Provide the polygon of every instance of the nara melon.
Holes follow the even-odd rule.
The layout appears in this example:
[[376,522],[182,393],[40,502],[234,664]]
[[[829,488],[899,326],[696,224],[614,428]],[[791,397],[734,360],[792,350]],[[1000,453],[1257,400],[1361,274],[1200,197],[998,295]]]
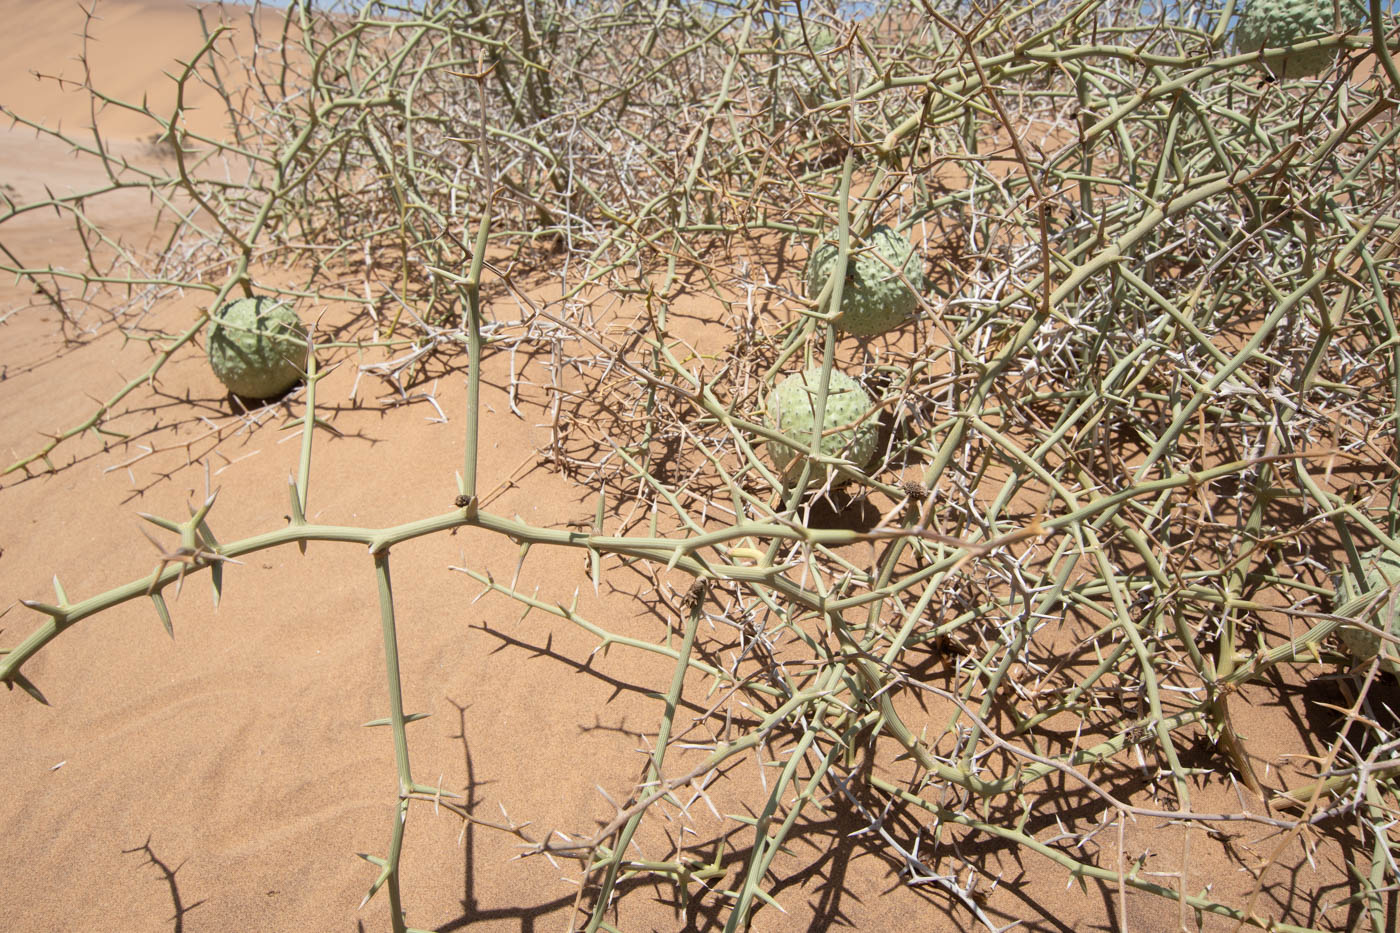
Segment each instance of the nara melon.
[[[862,244],[852,238],[839,314],[834,323],[839,330],[858,336],[875,336],[897,328],[910,319],[918,305],[917,289],[923,288],[923,265],[908,239],[886,225],[876,226]],[[819,297],[831,275],[839,254],[838,245],[828,240],[817,245],[809,256],[805,277],[808,297],[814,300]]]
[[[1400,637],[1400,595],[1391,592],[1400,582],[1400,559],[1382,546],[1361,555],[1365,574],[1361,590],[1377,600],[1377,604],[1365,621],[1377,628]],[[1348,653],[1359,662],[1380,655],[1382,669],[1400,677],[1400,646],[1384,640],[1376,633],[1344,623],[1336,630]]]
[[251,399],[271,398],[287,390],[303,377],[307,358],[306,329],[297,315],[286,302],[263,296],[242,298],[229,302],[212,315],[207,342],[208,360],[215,374],[230,392]]
[[[1331,0],[1249,0],[1235,27],[1234,46],[1239,53],[1286,47],[1308,40],[1326,37],[1339,30],[1353,29],[1361,24],[1367,15],[1364,5],[1356,0],[1339,0],[1340,20]],[[1277,78],[1291,79],[1315,76],[1330,68],[1336,56],[1335,46],[1264,55],[1259,63]]]
[[[834,369],[829,380],[820,450],[824,456],[841,457],[863,470],[870,463],[876,451],[878,422],[870,413],[874,403],[856,379]],[[778,384],[767,398],[766,424],[799,442],[810,441],[814,429],[817,398],[821,377],[821,366],[814,366],[801,373],[789,375]],[[768,451],[777,469],[789,480],[794,479],[801,461],[795,448],[779,442],[769,442]]]

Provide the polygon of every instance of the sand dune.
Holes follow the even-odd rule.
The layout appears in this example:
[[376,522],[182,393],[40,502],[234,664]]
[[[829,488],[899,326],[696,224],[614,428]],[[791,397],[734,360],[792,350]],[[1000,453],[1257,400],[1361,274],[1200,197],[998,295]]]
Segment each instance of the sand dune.
[[[150,117],[113,103],[94,103],[83,89],[86,82],[114,100],[140,108],[143,104],[160,119],[171,119],[182,62],[192,61],[206,43],[206,27],[211,33],[222,25],[230,29],[214,50],[226,56],[240,39],[246,43],[250,30],[249,8],[184,3],[179,0],[100,0],[83,6],[76,2],[35,3],[24,0],[0,0],[0,15],[11,37],[0,73],[0,107],[38,119],[48,126],[75,132],[91,126],[95,117],[100,130],[114,137],[143,140],[160,129]],[[218,135],[227,121],[224,103],[213,89],[193,81],[187,85],[184,120],[189,130]],[[272,22],[277,11],[267,11],[262,19]]]

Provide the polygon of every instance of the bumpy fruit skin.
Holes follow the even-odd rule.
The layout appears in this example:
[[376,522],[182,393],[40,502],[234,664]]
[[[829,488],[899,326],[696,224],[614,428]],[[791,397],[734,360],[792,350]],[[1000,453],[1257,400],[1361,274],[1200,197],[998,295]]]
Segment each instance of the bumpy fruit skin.
[[[1250,0],[1237,24],[1235,32],[1235,49],[1240,53],[1287,46],[1305,40],[1332,34],[1339,24],[1335,16],[1332,0]],[[1263,64],[1275,76],[1285,79],[1303,78],[1317,75],[1331,67],[1336,55],[1336,48],[1319,48],[1264,57]],[[1359,24],[1365,14],[1363,8],[1354,0],[1340,0],[1341,26],[1353,27]]]
[[[820,386],[821,370],[819,366],[784,378],[769,395],[766,407],[766,424],[798,441],[809,441],[813,430],[817,392]],[[872,408],[871,399],[856,380],[834,369],[830,377],[824,420],[825,429],[853,424]],[[862,469],[868,465],[876,450],[878,423],[874,417],[868,417],[857,425],[823,435],[819,448],[825,456],[840,456]],[[778,442],[769,442],[768,449],[777,469],[784,474],[795,473],[800,461],[794,448]]]
[[[838,329],[857,336],[872,336],[885,333],[901,325],[910,318],[919,302],[915,290],[923,287],[922,263],[907,239],[888,227],[882,225],[875,228],[864,244],[853,244],[841,301],[841,314],[835,322]],[[815,300],[821,293],[835,265],[839,250],[834,242],[824,241],[814,248],[808,260],[805,277],[808,297]]]
[[817,63],[807,56],[809,43],[812,54],[821,54],[835,45],[835,39],[830,30],[824,27],[811,26],[808,31],[805,42],[801,30],[794,26],[784,31],[785,46],[795,54],[804,56],[798,59],[792,78],[794,83],[792,90],[802,110],[814,109],[827,102],[828,92]]
[[285,303],[266,297],[238,299],[225,305],[213,315],[207,342],[208,359],[215,374],[232,393],[252,399],[268,398],[286,390],[303,377],[307,352],[305,329],[295,312]]
[[[1400,646],[1382,640],[1378,635],[1349,625],[1342,625],[1336,630],[1349,653],[1359,660],[1368,659],[1380,654],[1382,669],[1400,677]],[[1400,559],[1381,546],[1361,556],[1366,574],[1362,587],[1364,592],[1371,593],[1400,584]],[[1393,608],[1390,597],[1386,594],[1366,622],[1400,637],[1400,602]]]
[[787,49],[805,51],[807,44],[810,44],[812,51],[819,53],[827,51],[835,45],[835,37],[831,30],[825,26],[809,24],[807,29],[806,40],[800,27],[793,25],[783,30],[782,34],[784,45]]

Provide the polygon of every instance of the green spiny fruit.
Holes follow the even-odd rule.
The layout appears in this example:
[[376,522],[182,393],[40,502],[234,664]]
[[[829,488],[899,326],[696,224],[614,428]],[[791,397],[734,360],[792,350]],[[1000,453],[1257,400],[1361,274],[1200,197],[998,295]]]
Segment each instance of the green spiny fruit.
[[[875,336],[889,331],[909,320],[918,304],[917,290],[923,287],[922,263],[907,239],[887,226],[876,226],[863,245],[852,244],[841,301],[841,313],[835,322],[838,329],[857,336]],[[828,239],[815,247],[809,257],[805,275],[808,298],[817,299],[825,286],[838,257],[838,247]]]
[[809,56],[808,47],[811,53],[820,55],[835,46],[835,37],[827,27],[810,26],[805,40],[800,29],[793,27],[785,32],[786,46],[799,56],[795,70],[791,77],[796,100],[803,110],[812,110],[827,102],[830,97],[829,89],[826,85],[819,65]]
[[[819,449],[825,456],[840,456],[862,469],[868,465],[876,450],[878,423],[874,417],[865,417],[873,407],[871,399],[857,381],[840,371],[832,370],[830,377],[824,416],[824,429],[842,428],[822,436]],[[801,373],[789,375],[780,382],[767,398],[766,424],[803,444],[809,443],[815,423],[815,411],[822,367],[815,366]],[[767,448],[779,472],[786,474],[801,463],[794,448],[778,442],[770,442]]]
[[784,29],[782,33],[785,46],[790,49],[805,49],[806,45],[810,44],[812,51],[820,53],[826,51],[835,45],[835,34],[827,27],[821,24],[808,23],[805,41],[802,29],[795,24]]
[[[1344,624],[1336,630],[1349,653],[1359,660],[1369,659],[1380,653],[1382,669],[1400,677],[1400,646],[1382,640],[1377,634],[1349,625]],[[1400,559],[1383,547],[1379,547],[1361,556],[1366,575],[1362,584],[1362,592],[1374,596],[1400,584]],[[1386,592],[1366,622],[1400,637],[1400,612],[1396,611],[1399,605]]]
[[[1358,25],[1365,14],[1364,6],[1355,0],[1340,0],[1340,23],[1335,14],[1333,0],[1249,0],[1236,25],[1234,39],[1236,51],[1240,53],[1290,46],[1301,41],[1331,35],[1338,27],[1349,28]],[[1310,77],[1330,69],[1336,55],[1336,48],[1315,48],[1304,51],[1265,56],[1261,63],[1274,75],[1283,79]]]
[[234,394],[253,399],[267,398],[283,392],[302,378],[307,358],[306,331],[299,318],[287,303],[264,297],[238,299],[226,304],[212,316],[207,343],[208,358],[215,375]]

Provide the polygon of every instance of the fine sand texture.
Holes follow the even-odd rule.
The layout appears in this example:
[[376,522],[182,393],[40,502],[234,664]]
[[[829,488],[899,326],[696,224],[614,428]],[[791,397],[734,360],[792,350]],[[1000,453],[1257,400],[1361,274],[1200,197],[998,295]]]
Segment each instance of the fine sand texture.
[[[391,729],[364,725],[391,716],[376,560],[363,542],[316,540],[265,548],[224,564],[218,593],[206,568],[165,589],[174,638],[145,594],[73,625],[22,667],[46,703],[15,687],[0,693],[0,930],[209,933],[392,929],[387,892],[362,903],[387,851],[400,797]],[[557,931],[585,925],[591,905],[579,861],[535,852],[538,842],[588,838],[615,819],[645,779],[686,619],[690,574],[606,555],[599,586],[588,549],[522,545],[506,534],[471,525],[408,539],[389,550],[403,701],[414,777],[473,818],[415,801],[402,846],[402,896],[411,926],[430,930]],[[771,864],[753,930],[984,930],[974,914],[1027,931],[1229,930],[1234,922],[1095,877],[1074,878],[1057,857],[1084,859],[1112,873],[1143,872],[1165,887],[1316,929],[1367,928],[1345,900],[1362,843],[1330,824],[1304,837],[1258,821],[1170,822],[1153,762],[1124,756],[1108,787],[1144,814],[1119,818],[1070,773],[1052,777],[1082,835],[1098,819],[1102,833],[1054,843],[1055,816],[1036,811],[1021,830],[1050,842],[1041,850],[1011,845],[992,833],[939,827],[929,814],[822,783]],[[209,369],[198,337],[105,413],[104,433],[86,432],[0,480],[0,646],[10,650],[45,620],[20,600],[55,603],[55,576],[71,604],[129,583],[180,557],[178,536],[140,516],[183,522],[215,493],[208,526],[224,543],[284,529],[293,518],[288,488],[301,463],[306,388],[260,406],[230,397]],[[100,0],[89,18],[78,4],[0,0],[9,39],[0,74],[0,108],[64,132],[68,142],[14,122],[0,128],[0,185],[19,204],[106,186],[104,164],[72,149],[99,146],[139,171],[170,172],[175,157],[151,119],[172,110],[177,72],[221,28],[231,48],[246,40],[250,13],[163,0]],[[454,513],[467,419],[467,352],[461,340],[427,356],[398,382],[386,376],[404,348],[351,346],[394,315],[389,302],[372,325],[361,308],[326,301],[302,306],[324,349],[305,519],[329,526],[381,529]],[[604,355],[575,334],[554,345],[581,362],[570,370],[504,325],[481,362],[479,508],[556,533],[649,534],[645,506],[608,500],[597,528],[598,488],[579,467],[630,429]],[[168,288],[134,314],[97,289],[63,316],[26,280],[0,281],[0,411],[5,465],[32,455],[150,367],[157,351],[203,319],[214,292]],[[716,860],[727,870],[688,885],[685,903],[668,877],[641,874],[618,881],[612,925],[623,930],[721,930],[768,791],[795,750],[790,735],[738,754],[705,785],[685,784],[639,832],[632,856]],[[1196,813],[1288,815],[1263,800],[1307,780],[1329,747],[1305,731],[1355,695],[1309,679],[1335,663],[1243,686],[1229,707],[1263,792],[1246,789],[1204,726],[1179,748]],[[680,691],[667,774],[681,774],[754,723],[740,707],[718,716],[732,688],[692,670]],[[82,270],[118,250],[56,210],[26,215],[0,227],[8,263]],[[560,269],[539,249],[527,264],[503,253],[481,290],[486,318],[509,323],[561,299]],[[678,291],[668,306],[670,346],[711,378],[733,343],[718,302],[698,288]],[[586,292],[595,337],[645,368],[647,295]],[[713,594],[696,638],[698,656],[720,668],[754,647],[728,595]],[[149,197],[93,198],[90,219],[127,244],[149,243],[165,234]],[[1041,630],[1040,662],[1092,669],[1103,619],[1088,613]],[[911,787],[919,770],[889,732],[857,740],[844,773]],[[959,712],[947,696],[904,689],[890,703],[915,736],[939,731]],[[194,83],[181,124],[188,133],[223,140],[229,126],[225,94]],[[1055,757],[1113,734],[1060,713],[1058,738],[1037,753]],[[956,691],[951,647],[928,648],[912,677]],[[947,874],[918,884],[881,832]],[[270,264],[254,270],[261,281],[295,289],[309,269]],[[892,484],[863,507],[898,516],[905,500]],[[714,253],[680,272],[689,282],[736,258]],[[867,540],[836,549],[853,564],[868,565],[878,544]],[[783,287],[800,288],[800,253],[781,255]],[[1028,528],[1042,503],[1016,499],[1006,513]],[[795,626],[816,644],[838,640],[810,617]],[[151,111],[95,104],[84,85]],[[1056,546],[1031,537],[1007,545],[1017,556]],[[890,360],[918,354],[908,339],[887,345]],[[667,512],[656,534],[692,533]],[[622,639],[606,648],[577,618]],[[491,588],[512,583],[537,609]],[[766,262],[774,239],[745,247]],[[768,665],[781,669],[796,633]],[[278,10],[257,14],[274,31]]]

